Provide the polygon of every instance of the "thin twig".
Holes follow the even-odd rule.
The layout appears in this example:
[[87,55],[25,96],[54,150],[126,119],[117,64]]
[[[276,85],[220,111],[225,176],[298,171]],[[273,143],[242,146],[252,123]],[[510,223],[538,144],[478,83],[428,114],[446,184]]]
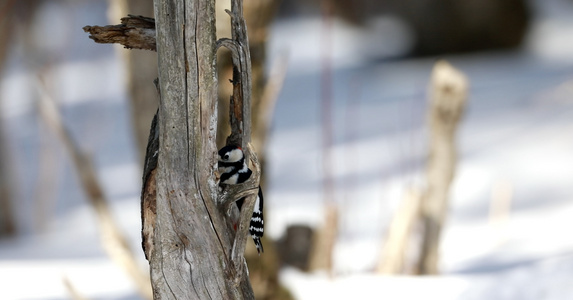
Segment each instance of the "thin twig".
[[85,297],[80,294],[75,287],[71,282],[68,277],[64,275],[62,278],[62,281],[71,299],[76,300],[86,300],[89,299]]

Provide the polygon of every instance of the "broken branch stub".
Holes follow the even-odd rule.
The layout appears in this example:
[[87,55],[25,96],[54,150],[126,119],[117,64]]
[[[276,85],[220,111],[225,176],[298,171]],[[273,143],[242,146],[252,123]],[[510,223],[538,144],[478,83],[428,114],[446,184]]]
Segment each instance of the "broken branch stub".
[[121,19],[121,24],[104,26],[87,26],[83,27],[83,31],[90,33],[89,38],[93,40],[97,43],[114,43],[121,44],[128,49],[138,49],[156,51],[156,37],[155,20],[152,18],[140,16],[129,15]]

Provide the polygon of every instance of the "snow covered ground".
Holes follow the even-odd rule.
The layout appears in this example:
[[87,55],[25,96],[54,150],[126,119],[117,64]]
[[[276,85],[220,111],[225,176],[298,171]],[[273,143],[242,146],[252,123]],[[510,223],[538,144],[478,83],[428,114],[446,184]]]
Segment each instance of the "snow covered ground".
[[[281,279],[298,299],[573,299],[573,242],[569,232],[573,223],[573,2],[563,0],[537,1],[537,17],[524,50],[445,57],[471,79],[469,106],[459,132],[460,160],[451,195],[451,208],[441,247],[443,277],[380,276],[372,274],[387,226],[406,186],[422,183],[426,142],[425,121],[426,89],[434,59],[382,60],[373,56],[370,47],[362,44],[356,29],[337,21],[333,24],[333,50],[334,140],[332,150],[336,201],[342,206],[340,234],[335,253],[335,276],[332,280],[322,274],[305,274],[293,269],[282,270]],[[100,245],[95,218],[89,209],[65,153],[37,117],[34,108],[38,72],[42,71],[80,145],[92,153],[117,217],[135,249],[139,249],[139,175],[129,124],[125,91],[117,83],[123,71],[114,47],[94,44],[80,29],[83,25],[105,24],[105,1],[69,3],[64,13],[75,16],[70,21],[77,30],[70,33],[64,53],[53,50],[54,44],[45,46],[57,56],[50,69],[26,70],[22,65],[35,66],[16,48],[0,85],[4,126],[9,134],[18,201],[16,213],[23,232],[17,239],[0,241],[0,279],[3,299],[65,299],[64,276],[84,295],[92,299],[138,299],[130,280],[107,259]],[[269,49],[274,54],[287,49],[290,54],[289,72],[276,109],[268,150],[267,233],[278,238],[287,225],[302,223],[316,226],[322,221],[322,181],[320,89],[321,21],[315,18],[276,23]],[[512,193],[511,212],[505,221],[493,222],[489,215],[492,192],[505,188]],[[52,2],[44,10],[49,20],[62,9]],[[392,21],[378,23],[396,27]],[[381,53],[396,51],[384,48]]]

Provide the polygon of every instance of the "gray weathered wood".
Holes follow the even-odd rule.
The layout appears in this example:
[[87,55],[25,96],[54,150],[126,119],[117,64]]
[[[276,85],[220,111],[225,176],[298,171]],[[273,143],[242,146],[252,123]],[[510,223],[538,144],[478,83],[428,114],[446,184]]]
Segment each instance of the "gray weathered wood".
[[254,299],[248,278],[231,259],[234,240],[233,231],[228,228],[222,210],[216,206],[218,189],[215,171],[216,163],[215,152],[217,84],[215,74],[215,54],[216,46],[214,22],[214,1],[187,0],[183,1],[172,0],[164,1],[155,0],[155,5],[159,78],[161,89],[160,106],[158,116],[159,136],[159,147],[156,179],[157,191],[155,227],[153,241],[154,249],[150,254],[151,277],[156,299]]
[[125,48],[130,49],[139,49],[156,51],[156,43],[155,20],[152,18],[140,16],[128,15],[129,16],[121,19],[121,24],[117,25],[99,26],[87,26],[83,27],[83,31],[90,33],[89,37],[97,43],[118,43],[124,45]]
[[[88,32],[98,34],[101,41],[93,37],[97,42],[122,43],[128,47],[154,50],[158,51],[160,106],[152,125],[145,161],[142,192],[142,243],[145,254],[150,263],[153,291],[155,299],[254,299],[245,266],[244,253],[251,213],[253,209],[260,177],[260,165],[250,143],[250,120],[251,70],[246,27],[242,12],[242,0],[232,0],[231,20],[235,33],[232,40],[215,41],[214,15],[214,1],[187,0],[183,1],[169,0],[163,1],[155,0],[156,29],[149,26],[154,20],[149,18],[132,16],[122,19],[122,25],[84,28]],[[242,146],[255,171],[250,179],[244,184],[229,188],[220,193],[216,176],[215,142],[217,118],[216,107],[217,85],[215,73],[215,52],[220,45],[234,50],[236,74],[233,79],[236,88],[233,97],[235,109],[231,114],[235,119],[232,135],[236,144]],[[231,203],[242,196],[246,197],[236,235],[226,216]],[[133,35],[141,32],[152,33],[144,44],[133,47]]]
[[228,48],[231,52],[233,63],[233,95],[231,96],[230,115],[231,134],[227,139],[227,145],[233,144],[238,145],[245,149],[249,143],[251,138],[251,93],[252,89],[251,74],[251,63],[249,46],[246,23],[243,17],[243,11],[242,0],[231,0],[231,11],[226,10],[231,19],[231,39],[219,39],[218,46],[222,46]]

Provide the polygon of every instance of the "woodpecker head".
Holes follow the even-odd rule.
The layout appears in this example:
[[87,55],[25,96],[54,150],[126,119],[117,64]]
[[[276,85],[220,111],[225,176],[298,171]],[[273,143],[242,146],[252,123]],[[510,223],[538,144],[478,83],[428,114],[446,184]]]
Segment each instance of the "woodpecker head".
[[224,147],[219,150],[218,155],[218,159],[220,162],[229,163],[234,163],[242,161],[244,159],[244,155],[242,150],[241,148],[237,146],[230,145]]

